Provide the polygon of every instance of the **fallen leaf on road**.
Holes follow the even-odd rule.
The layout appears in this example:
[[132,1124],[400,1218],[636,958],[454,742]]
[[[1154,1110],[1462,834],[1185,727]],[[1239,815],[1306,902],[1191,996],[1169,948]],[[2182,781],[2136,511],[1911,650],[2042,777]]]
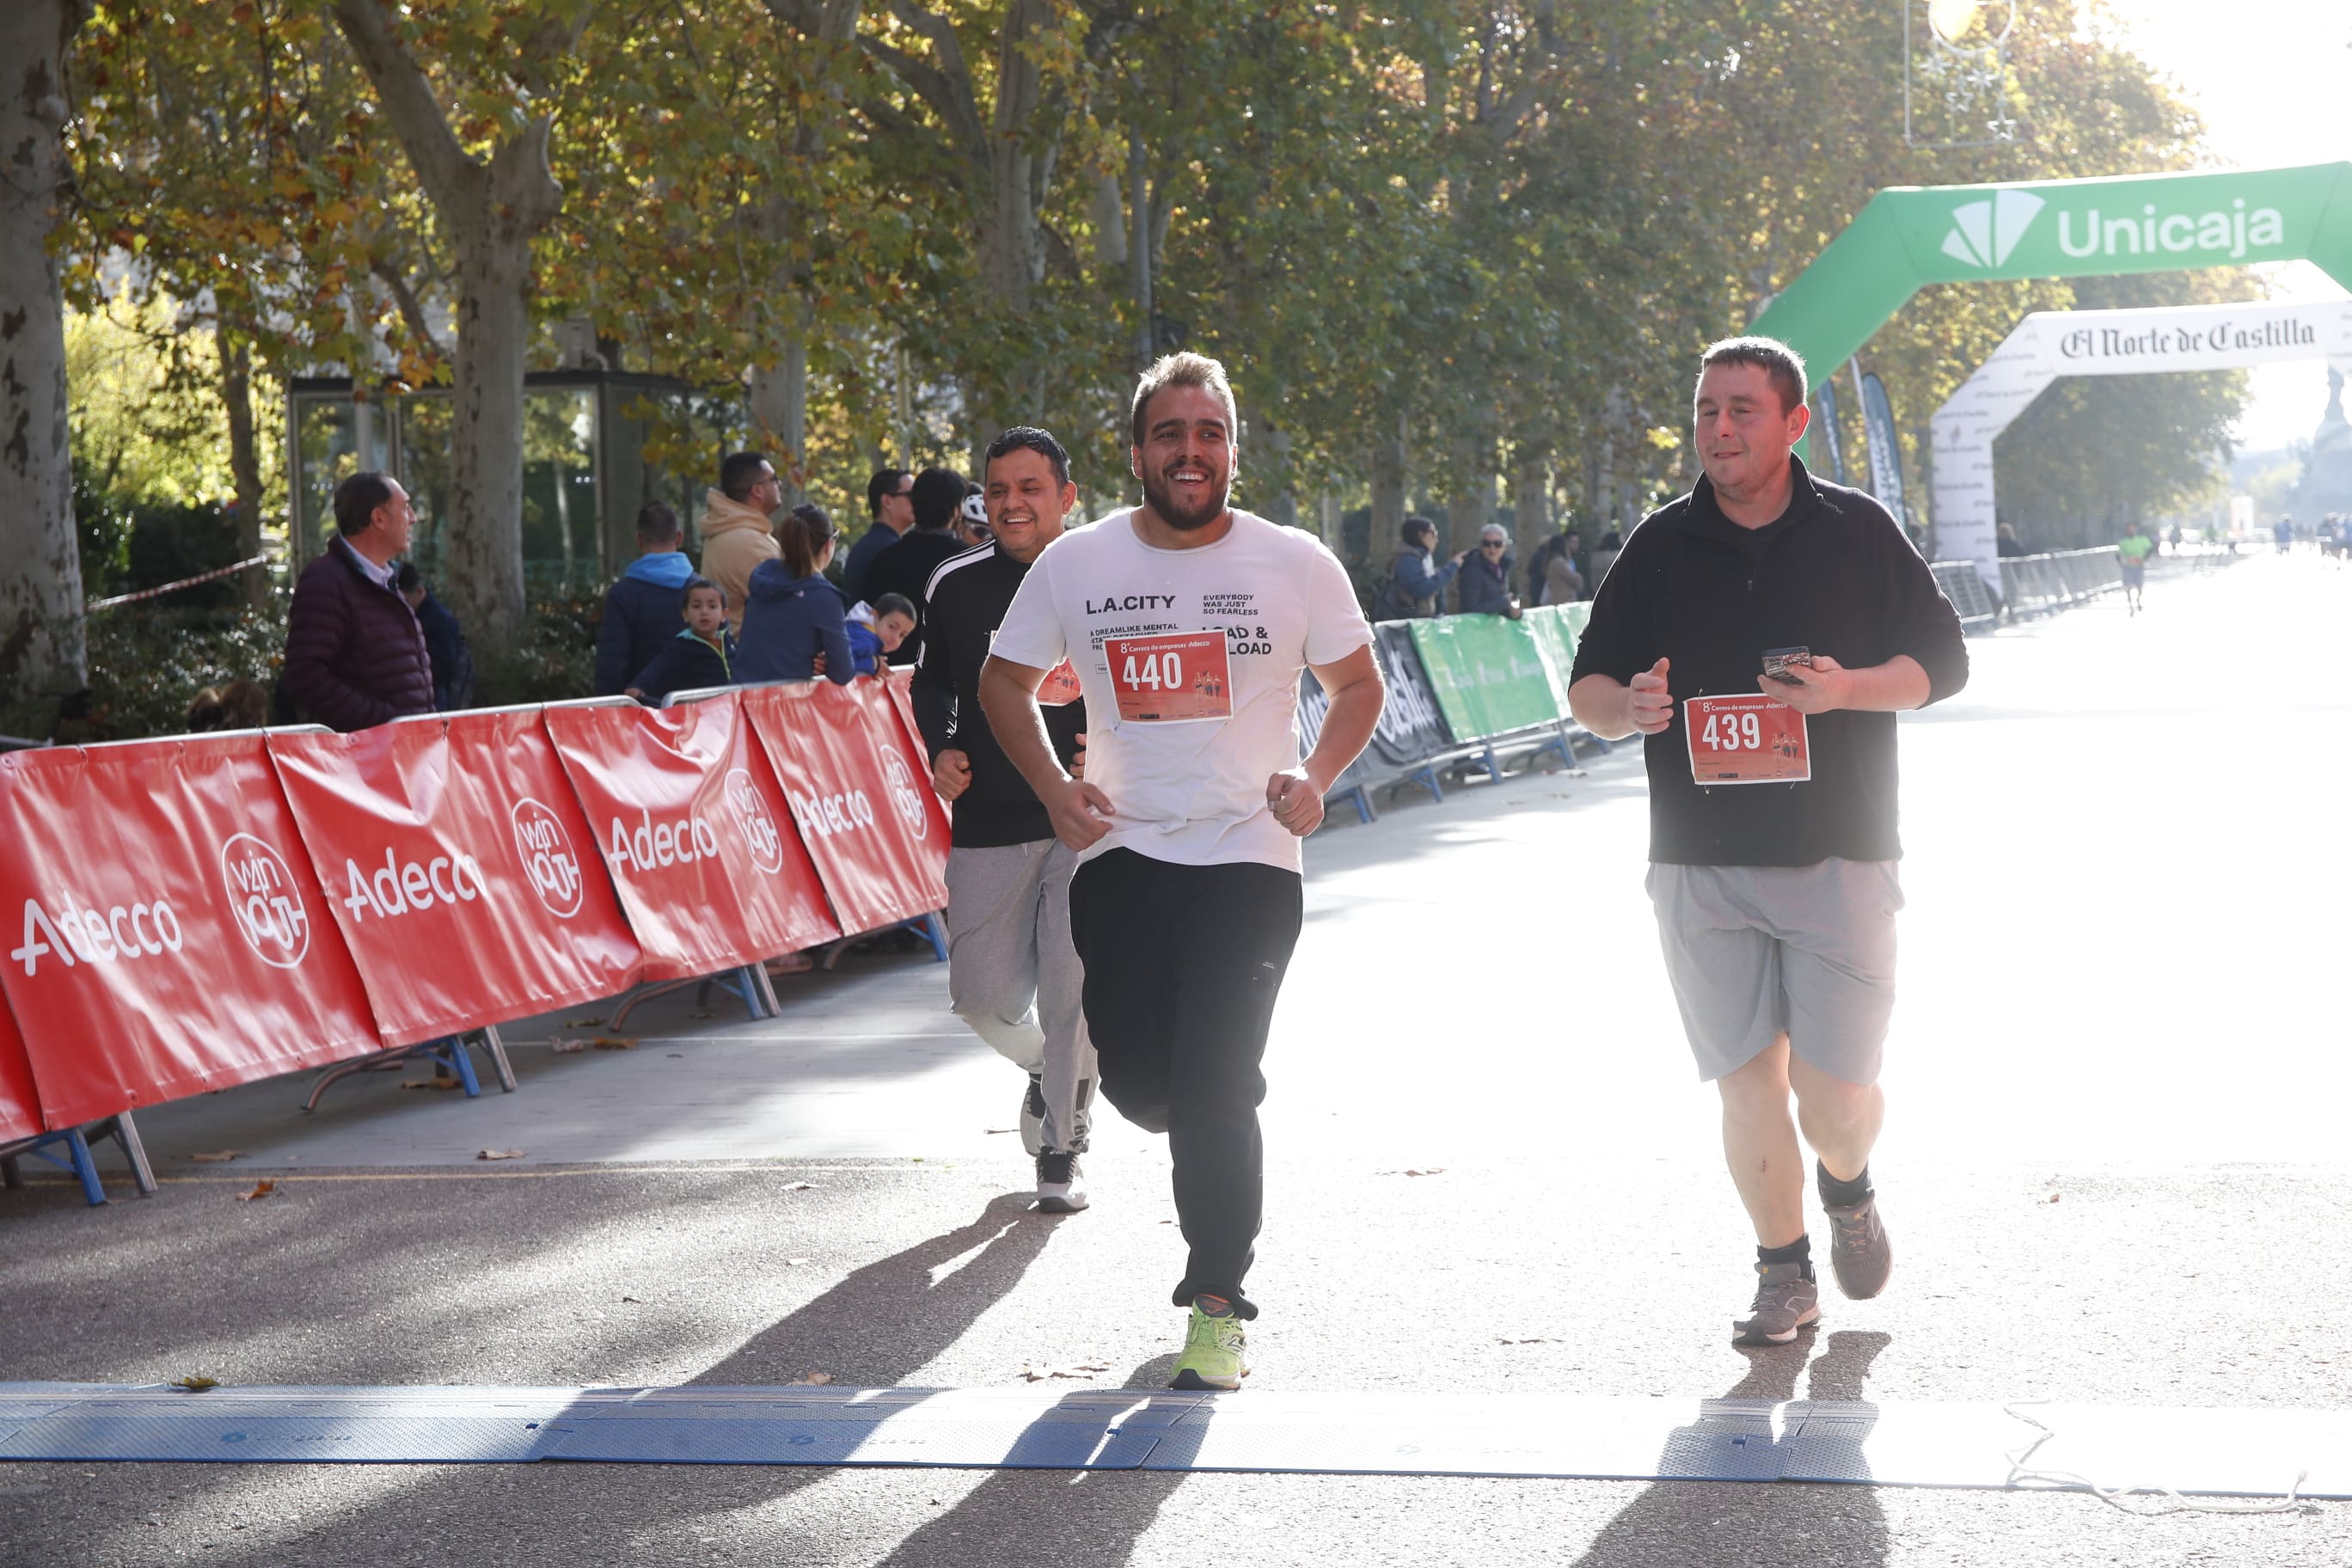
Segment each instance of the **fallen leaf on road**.
[[486,1148],[478,1152],[476,1158],[480,1161],[505,1161],[525,1157],[527,1152],[520,1149],[498,1150]]
[[2053,1192],[2048,1195],[2046,1202],[2052,1204],[2055,1204],[2061,1201],[2061,1194]]
[[203,1152],[191,1153],[188,1158],[196,1163],[220,1163],[232,1161],[239,1157],[241,1152],[234,1150],[225,1150],[215,1152]]
[[266,1197],[274,1192],[276,1184],[274,1180],[265,1179],[258,1182],[257,1185],[252,1191],[236,1194],[236,1201],[247,1202]]
[[984,1133],[991,1134],[1003,1134],[1016,1132],[1019,1129],[1013,1127],[1003,1128],[987,1128],[983,1129]]
[[218,1386],[218,1380],[201,1374],[189,1374],[172,1380],[170,1385],[191,1392],[201,1392]]
[[606,1022],[605,1017],[599,1016],[568,1020],[563,1026],[568,1027],[585,1027],[600,1026]]
[[453,1077],[446,1079],[439,1078],[404,1080],[398,1087],[404,1090],[453,1090],[462,1088],[460,1080]]
[[623,1304],[645,1304],[641,1300],[631,1296],[625,1295],[620,1299]]
[[637,1047],[638,1041],[634,1038],[605,1037],[597,1037],[591,1041],[592,1047],[597,1050],[632,1050]]
[[1087,1380],[1110,1370],[1108,1363],[1083,1363],[1043,1368],[1025,1366],[1022,1369],[1022,1376],[1031,1383],[1051,1379]]
[[791,1386],[819,1386],[830,1384],[833,1381],[830,1374],[822,1373],[812,1373],[792,1381]]
[[814,1190],[817,1184],[802,1181],[797,1181],[787,1184],[784,1190],[793,1191]]
[[707,1020],[715,1017],[715,1013],[711,1011],[690,1011],[688,1016],[689,1019],[698,1020]]
[[551,1041],[551,1048],[556,1054],[572,1054],[583,1051],[586,1047],[587,1042],[580,1039],[565,1038],[557,1038]]
[[1563,1340],[1553,1338],[1539,1338],[1512,1339],[1505,1338],[1498,1342],[1506,1345],[1518,1345],[1546,1343],[1561,1343],[1568,1342]]

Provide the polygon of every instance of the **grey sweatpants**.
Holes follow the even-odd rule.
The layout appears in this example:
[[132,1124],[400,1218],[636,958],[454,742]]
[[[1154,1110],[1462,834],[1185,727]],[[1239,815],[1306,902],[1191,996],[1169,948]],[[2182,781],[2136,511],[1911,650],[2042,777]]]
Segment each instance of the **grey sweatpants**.
[[1016,846],[951,848],[947,865],[950,1007],[981,1038],[1027,1073],[1042,1074],[1045,1108],[1044,1148],[1082,1153],[1087,1146],[1085,1108],[1091,1100],[1097,1066],[1082,1008],[1082,968],[1072,941],[1067,888],[1076,865],[1076,853],[1050,838]]

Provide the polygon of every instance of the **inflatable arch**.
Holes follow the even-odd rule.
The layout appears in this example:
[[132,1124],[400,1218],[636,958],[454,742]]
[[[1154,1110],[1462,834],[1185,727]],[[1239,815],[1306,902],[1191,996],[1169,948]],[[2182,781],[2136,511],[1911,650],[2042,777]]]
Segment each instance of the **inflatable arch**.
[[[1822,375],[1845,362],[1921,288],[1928,284],[2122,274],[2308,259],[2352,291],[2352,162],[2276,169],[2162,174],[1991,185],[1891,188],[1880,191],[1825,250],[1759,313],[1749,330],[1788,342]],[[1941,539],[1948,523],[1940,510],[1935,520]]]
[[2225,370],[2285,360],[2323,358],[2352,375],[2352,300],[2301,305],[2243,304],[2030,314],[1933,417],[1932,494],[1939,555],[1946,560],[1968,560],[1998,590],[1993,442],[2050,384],[2061,377]]

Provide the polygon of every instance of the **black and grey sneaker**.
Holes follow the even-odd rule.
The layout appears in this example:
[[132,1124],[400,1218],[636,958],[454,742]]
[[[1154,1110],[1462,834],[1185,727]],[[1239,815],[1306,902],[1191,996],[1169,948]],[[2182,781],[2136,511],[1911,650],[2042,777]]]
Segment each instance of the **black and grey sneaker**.
[[1047,1112],[1044,1094],[1042,1074],[1031,1073],[1028,1078],[1019,1114],[1019,1130],[1025,1152],[1034,1158],[1044,1151],[1043,1126]]
[[1833,1272],[1843,1293],[1851,1300],[1865,1300],[1876,1296],[1884,1288],[1891,1271],[1891,1246],[1876,1209],[1874,1193],[1852,1206],[1824,1205],[1832,1226],[1830,1243]]
[[1036,1211],[1045,1213],[1062,1214],[1080,1212],[1089,1205],[1078,1156],[1070,1152],[1046,1152],[1036,1157],[1037,1190]]
[[1800,1263],[1759,1264],[1755,1266],[1761,1279],[1748,1320],[1735,1320],[1735,1345],[1786,1344],[1794,1339],[1800,1328],[1819,1319],[1817,1282],[1804,1278],[1804,1265]]

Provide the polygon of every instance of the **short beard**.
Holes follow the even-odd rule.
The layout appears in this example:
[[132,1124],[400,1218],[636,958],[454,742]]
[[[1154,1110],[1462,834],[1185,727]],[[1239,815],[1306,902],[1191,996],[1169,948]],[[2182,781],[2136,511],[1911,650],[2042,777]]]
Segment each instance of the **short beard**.
[[1142,480],[1146,500],[1158,517],[1177,531],[1188,533],[1205,528],[1224,513],[1228,507],[1231,480],[1218,487],[1199,510],[1192,512],[1181,512],[1174,502],[1172,492],[1165,484],[1146,476]]

